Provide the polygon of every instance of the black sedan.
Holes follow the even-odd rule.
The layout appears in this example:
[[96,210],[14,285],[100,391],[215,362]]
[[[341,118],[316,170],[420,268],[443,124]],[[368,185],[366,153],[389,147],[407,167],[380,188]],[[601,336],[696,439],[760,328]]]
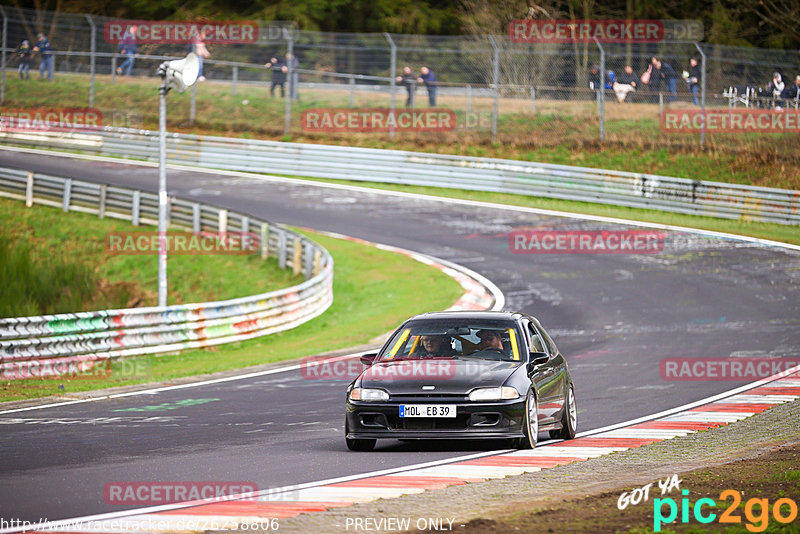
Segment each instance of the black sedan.
[[521,313],[497,312],[438,312],[419,315],[408,320],[397,329],[378,353],[362,355],[361,360],[367,367],[347,388],[345,441],[350,450],[367,451],[373,449],[377,439],[452,439],[499,438],[512,439],[514,445],[521,448],[535,448],[539,431],[549,431],[551,437],[569,439],[575,436],[577,416],[573,384],[566,361],[537,319]]

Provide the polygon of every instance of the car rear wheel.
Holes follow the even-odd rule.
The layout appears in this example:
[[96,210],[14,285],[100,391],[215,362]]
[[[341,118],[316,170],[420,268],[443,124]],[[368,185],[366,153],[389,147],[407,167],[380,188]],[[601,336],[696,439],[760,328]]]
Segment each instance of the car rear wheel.
[[539,426],[538,421],[538,405],[535,394],[533,390],[529,390],[526,402],[526,409],[524,427],[525,437],[519,439],[517,443],[517,448],[524,449],[532,449],[536,446],[538,439]]
[[562,428],[559,430],[550,431],[551,438],[558,439],[572,439],[575,437],[577,425],[577,410],[576,406],[573,386],[570,384],[567,392],[565,408],[563,411],[561,422]]
[[[373,450],[376,444],[376,439],[352,439],[346,437],[346,443],[349,450],[354,451],[360,451],[364,452]],[[346,418],[345,428],[345,432],[346,436],[349,432],[349,427]]]

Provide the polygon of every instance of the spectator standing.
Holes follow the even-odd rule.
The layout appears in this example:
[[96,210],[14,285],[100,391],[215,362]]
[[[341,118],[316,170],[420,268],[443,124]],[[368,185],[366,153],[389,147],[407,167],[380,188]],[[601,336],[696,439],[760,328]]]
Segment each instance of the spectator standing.
[[137,27],[136,25],[130,25],[120,41],[119,51],[125,58],[121,64],[117,69],[117,74],[128,76],[130,76],[138,50],[136,35]]
[[31,48],[28,40],[23,40],[16,50],[16,57],[18,58],[19,62],[18,72],[21,79],[29,79],[31,52]]
[[36,46],[32,50],[40,54],[40,79],[44,79],[45,69],[48,73],[48,80],[53,80],[53,56],[51,44],[47,38],[43,33],[38,33]]
[[272,72],[272,79],[270,89],[270,93],[271,97],[274,97],[275,88],[280,86],[280,96],[285,98],[285,92],[286,72],[283,70],[287,67],[274,56],[270,61],[265,64],[265,67],[270,68]]
[[640,79],[634,73],[631,65],[626,65],[623,72],[615,81],[612,86],[619,103],[624,102],[628,94],[628,93],[636,91]]
[[797,75],[795,79],[795,84],[786,86],[781,95],[782,98],[786,100],[800,100],[800,75]]
[[413,108],[414,106],[414,97],[416,88],[417,78],[413,75],[412,70],[409,66],[404,66],[402,76],[397,76],[396,81],[406,87],[407,93],[408,94],[405,106]]
[[653,68],[651,75],[651,84],[653,83],[653,79],[659,79],[663,81],[665,85],[667,94],[667,101],[677,101],[677,93],[676,88],[678,76],[673,67],[669,64],[663,62],[654,56],[651,60]]
[[206,80],[204,73],[204,59],[210,58],[210,53],[205,43],[205,30],[201,30],[197,36],[192,39],[192,52],[198,56],[199,68],[197,81],[201,82]]
[[422,66],[420,71],[421,73],[416,83],[424,84],[427,90],[429,99],[429,103],[431,107],[436,107],[436,94],[437,84],[435,75],[427,66]]
[[692,96],[693,105],[699,105],[698,97],[702,75],[701,69],[696,58],[690,58],[689,65],[688,77],[685,78],[690,92]]

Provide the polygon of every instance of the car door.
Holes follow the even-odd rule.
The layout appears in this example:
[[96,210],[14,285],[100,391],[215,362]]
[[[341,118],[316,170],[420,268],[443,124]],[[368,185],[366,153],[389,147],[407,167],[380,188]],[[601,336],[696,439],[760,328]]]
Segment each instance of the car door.
[[526,333],[529,339],[531,352],[542,352],[548,355],[548,360],[534,368],[530,379],[536,383],[539,399],[540,424],[545,425],[554,422],[554,418],[563,404],[563,400],[559,401],[559,397],[563,397],[563,392],[559,393],[557,381],[558,377],[557,370],[557,365],[549,351],[544,337],[540,335],[533,323],[528,322]]
[[542,366],[546,367],[547,379],[547,392],[541,396],[546,400],[548,414],[556,420],[561,417],[560,416],[566,401],[566,386],[567,376],[565,360],[552,339],[537,320],[533,319],[532,325],[539,334],[544,343],[546,349],[549,356],[548,362]]

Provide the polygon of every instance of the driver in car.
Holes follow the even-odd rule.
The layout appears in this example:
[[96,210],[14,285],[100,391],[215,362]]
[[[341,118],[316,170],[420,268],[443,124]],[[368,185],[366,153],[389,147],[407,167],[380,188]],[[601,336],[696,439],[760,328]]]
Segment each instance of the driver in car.
[[499,351],[505,353],[499,331],[493,330],[488,330],[484,329],[477,332],[480,342],[478,345],[478,349],[482,351],[494,349],[495,351]]

